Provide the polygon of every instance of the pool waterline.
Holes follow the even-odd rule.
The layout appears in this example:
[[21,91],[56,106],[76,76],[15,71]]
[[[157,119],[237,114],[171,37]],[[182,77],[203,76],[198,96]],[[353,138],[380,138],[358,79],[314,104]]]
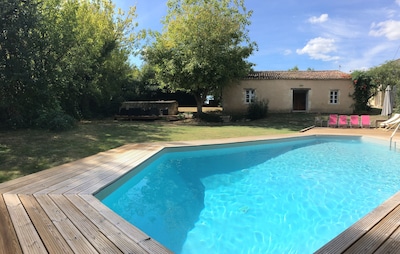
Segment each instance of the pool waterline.
[[[198,147],[185,146],[187,147],[175,147],[167,148],[160,152],[154,155],[153,157],[134,169],[130,171],[130,172],[120,179],[120,181],[128,181],[127,178],[140,173],[143,168],[144,168],[163,155],[172,151],[175,152],[179,151],[198,150]],[[293,140],[302,141],[310,139],[310,137],[295,137],[297,138],[290,138],[267,140],[262,140],[254,141],[243,143],[239,143],[240,146],[246,145],[253,146],[251,145],[270,144],[279,143],[292,142]],[[359,136],[327,136],[317,136],[317,138],[331,138],[347,140],[354,139],[366,139]],[[238,145],[238,143],[233,144],[229,144],[213,145],[212,147],[207,145],[203,146],[200,146],[200,151],[201,150],[213,148],[219,149],[220,148],[234,147]],[[99,193],[95,196],[101,199],[108,195],[110,188],[117,188],[114,183],[107,188],[103,191]],[[311,138],[316,138],[313,135]],[[247,209],[243,209],[244,212]],[[382,142],[377,141],[381,144]]]

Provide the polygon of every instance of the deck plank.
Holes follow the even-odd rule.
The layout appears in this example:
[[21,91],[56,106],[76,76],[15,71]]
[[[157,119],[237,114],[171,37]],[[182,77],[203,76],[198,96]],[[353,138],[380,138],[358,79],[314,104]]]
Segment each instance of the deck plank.
[[379,249],[375,251],[375,254],[394,253],[395,253],[399,252],[400,248],[400,228],[396,228],[398,229],[381,245]]
[[376,225],[386,216],[392,212],[400,203],[400,192],[398,192],[378,207],[369,213],[360,220],[355,223],[340,234],[325,245],[315,252],[315,254],[338,253],[343,253],[349,248],[356,242],[361,239],[364,235]]
[[3,196],[16,232],[20,242],[22,242],[21,247],[24,253],[37,253],[39,254],[44,253],[48,253],[41,239],[31,221],[17,195],[9,194],[4,194]]
[[33,196],[24,194],[20,194],[19,197],[27,212],[30,218],[48,251],[51,253],[73,253],[72,249],[69,246],[65,240],[54,225],[45,212]]
[[63,171],[63,169],[67,170],[69,168],[69,164],[64,164],[59,166],[52,168],[44,170],[31,174],[18,178],[11,180],[6,182],[0,183],[0,193],[7,193],[11,191],[13,191],[24,186],[32,184],[36,182],[36,180],[45,179],[53,175],[58,173],[59,170]]
[[123,252],[102,233],[95,224],[94,224],[84,215],[67,199],[62,195],[51,195],[51,199],[59,206],[74,225],[79,228],[80,231],[85,237],[93,246],[98,252],[103,253],[121,253]]
[[150,253],[164,254],[162,253],[168,254],[173,253],[167,249],[159,243],[153,239],[137,228],[133,226],[125,220],[111,210],[107,207],[102,204],[99,200],[92,195],[80,195],[80,197],[92,206],[95,207],[98,212],[107,219],[120,230],[131,238]]
[[[85,170],[82,174],[78,175],[58,184],[46,189],[42,190],[42,192],[50,193],[55,194],[62,194],[74,189],[75,187],[81,186],[84,188],[93,185],[93,182],[95,182],[104,175],[111,175],[116,173],[123,168],[127,168],[132,169],[131,165],[136,159],[138,155],[136,150],[132,151],[126,152],[116,159],[108,161],[98,165],[95,169],[96,170],[96,174],[91,173],[93,169]],[[76,191],[71,192],[76,194]]]
[[18,254],[22,253],[22,250],[20,245],[10,217],[5,203],[2,195],[0,195],[0,253],[9,253]]
[[96,181],[91,180],[90,184],[84,184],[77,186],[77,187],[66,192],[66,194],[77,193],[84,194],[91,194],[95,193],[101,189],[105,187],[129,172],[134,168],[138,166],[151,157],[155,153],[159,152],[162,148],[159,148],[152,152],[147,151],[139,154],[141,155],[134,158],[136,159],[130,164],[123,167],[119,168],[119,170],[115,171],[110,174],[99,175]]
[[52,221],[55,226],[66,241],[74,253],[83,253],[87,254],[92,253],[99,253],[89,242],[82,234],[79,230],[67,217],[63,212],[53,201],[49,196],[45,195],[34,196]]
[[136,253],[134,254],[149,253],[140,248],[139,246],[134,240],[125,234],[109,221],[90,205],[86,202],[80,197],[76,195],[69,195],[65,197],[68,198],[92,223],[96,225],[103,234],[115,244],[116,244],[121,251],[125,253]]
[[0,184],[0,193],[8,193],[10,192],[16,194],[23,193],[28,194],[32,194],[54,184],[70,178],[70,175],[80,174],[83,170],[93,168],[102,163],[112,160],[117,155],[122,152],[124,152],[135,146],[135,144],[131,145],[127,145],[94,155],[48,169],[44,170],[22,177]]
[[45,190],[52,186],[56,184],[62,183],[78,175],[78,176],[91,169],[96,167],[96,166],[100,165],[101,161],[91,160],[86,160],[85,164],[79,163],[71,163],[68,167],[63,170],[59,170],[55,172],[50,176],[44,178],[38,177],[32,180],[30,183],[15,189],[9,191],[8,193],[15,193],[15,194],[19,193],[32,194],[40,192],[41,190]]
[[379,248],[394,231],[399,227],[400,223],[400,206],[398,206],[387,216],[386,216],[378,223],[372,228],[361,238],[350,247],[345,253],[372,253]]

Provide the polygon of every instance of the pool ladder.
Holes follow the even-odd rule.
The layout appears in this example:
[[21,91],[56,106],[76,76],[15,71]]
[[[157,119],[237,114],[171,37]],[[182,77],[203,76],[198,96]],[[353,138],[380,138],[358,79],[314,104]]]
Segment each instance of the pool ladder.
[[[399,123],[393,132],[390,138],[390,145],[389,147],[391,151],[392,149],[392,140],[395,134],[399,128],[400,127],[400,123]],[[394,151],[396,151],[396,142],[394,142]]]

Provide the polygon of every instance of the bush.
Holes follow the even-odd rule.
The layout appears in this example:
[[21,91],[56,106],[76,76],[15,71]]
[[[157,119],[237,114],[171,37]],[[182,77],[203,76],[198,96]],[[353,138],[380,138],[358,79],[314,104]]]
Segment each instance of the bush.
[[248,106],[247,113],[247,118],[253,120],[261,119],[266,117],[268,112],[268,101],[264,100],[259,100],[261,101],[256,100]]
[[222,122],[222,120],[220,116],[220,114],[210,113],[201,113],[200,115],[194,114],[194,118],[195,117],[202,121],[207,122],[217,123]]
[[46,110],[42,111],[38,119],[36,119],[36,125],[40,128],[46,129],[54,131],[62,131],[69,130],[75,127],[76,125],[76,120],[71,116],[59,109],[49,109],[51,110]]

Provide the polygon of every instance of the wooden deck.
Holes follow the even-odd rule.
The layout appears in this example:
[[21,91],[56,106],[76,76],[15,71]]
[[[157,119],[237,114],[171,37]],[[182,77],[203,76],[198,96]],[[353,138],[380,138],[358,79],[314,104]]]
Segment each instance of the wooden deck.
[[[0,253],[171,253],[170,251],[141,231],[124,220],[102,204],[93,194],[114,181],[147,159],[167,146],[179,146],[211,144],[280,138],[281,136],[260,137],[205,141],[136,144],[128,145],[76,161],[0,184]],[[392,253],[400,249],[400,193],[394,196],[364,218],[356,223],[318,251],[318,253]],[[317,128],[302,134],[294,135],[287,135],[284,137],[325,134],[329,128]],[[363,135],[376,136],[387,139],[390,134],[375,135],[371,132]],[[352,135],[356,134],[349,130]]]
[[0,253],[133,253],[171,253],[167,249],[105,207],[92,194],[113,181],[163,148],[157,145],[139,145],[129,145],[80,160],[0,184]]

